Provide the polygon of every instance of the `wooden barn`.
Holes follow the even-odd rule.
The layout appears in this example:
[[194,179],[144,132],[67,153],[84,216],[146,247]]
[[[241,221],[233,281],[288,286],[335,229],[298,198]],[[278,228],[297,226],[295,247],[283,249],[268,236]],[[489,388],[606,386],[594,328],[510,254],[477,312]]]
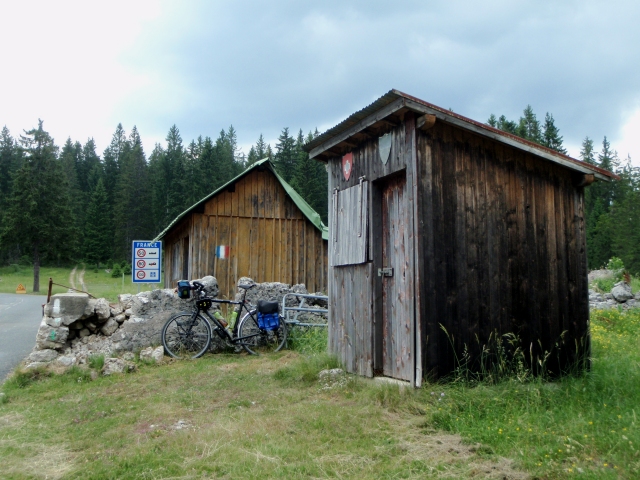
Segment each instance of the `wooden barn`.
[[175,287],[177,281],[212,275],[218,280],[221,298],[233,298],[237,280],[245,275],[259,282],[280,282],[290,284],[304,283],[309,291],[327,291],[327,230],[320,217],[291,186],[278,175],[270,161],[266,159],[257,162],[238,176],[179,215],[155,240],[164,240],[164,283],[166,288]]
[[439,378],[451,373],[461,362],[478,369],[483,349],[499,338],[507,350],[515,348],[502,335],[515,334],[529,364],[559,374],[575,366],[584,367],[590,350],[588,327],[589,316],[584,214],[584,187],[595,180],[606,181],[616,178],[614,174],[394,90],[305,145],[312,158],[329,163],[329,294],[330,310],[329,347],[351,372],[367,376],[381,375],[409,381],[418,387],[425,378]]

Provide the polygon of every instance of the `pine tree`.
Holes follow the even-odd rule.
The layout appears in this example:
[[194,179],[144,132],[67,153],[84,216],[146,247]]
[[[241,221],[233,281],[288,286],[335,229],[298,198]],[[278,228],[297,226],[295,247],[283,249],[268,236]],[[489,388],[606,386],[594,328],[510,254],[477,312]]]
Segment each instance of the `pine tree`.
[[523,116],[519,120],[517,132],[518,135],[523,138],[537,143],[541,143],[542,139],[540,124],[531,106],[528,104],[523,112]]
[[[86,209],[86,197],[80,187],[79,170],[81,166],[82,158],[82,145],[78,142],[73,142],[69,136],[62,148],[59,159],[63,166],[68,183],[69,193],[71,201],[71,206],[75,220],[75,227],[78,234],[76,245],[79,249],[83,243],[84,225],[84,221]],[[74,256],[78,256],[79,252],[74,252]]]
[[81,191],[84,193],[85,201],[88,202],[97,184],[98,178],[95,177],[96,172],[102,171],[102,166],[100,158],[95,149],[95,141],[90,137],[82,148],[81,157],[80,155],[81,162],[78,169],[78,177]]
[[257,141],[255,146],[255,150],[258,160],[261,160],[267,157],[267,149],[268,145],[265,142],[262,133],[261,133]]
[[257,162],[259,159],[254,146],[251,146],[247,159],[247,166],[250,166]]
[[543,129],[542,139],[541,144],[558,152],[563,154],[567,154],[567,150],[563,146],[563,137],[559,135],[559,129],[555,125],[553,116],[547,112],[545,116],[545,121]]
[[186,190],[193,188],[188,182],[186,167],[187,155],[177,126],[173,125],[169,130],[166,139],[168,148],[164,149],[157,144],[150,158],[150,181],[152,186],[150,194],[153,209],[153,229],[157,233],[163,230],[172,220],[189,206],[189,195]]
[[87,209],[84,237],[84,257],[87,262],[95,265],[98,269],[101,262],[105,262],[110,258],[112,251],[112,234],[110,214],[106,189],[104,187],[103,180],[100,178],[92,193]]
[[58,149],[50,136],[43,128],[43,123],[40,119],[38,127],[27,132],[20,139],[25,156],[23,165],[16,173],[3,228],[0,238],[1,245],[15,245],[23,252],[28,252],[32,255],[34,270],[33,292],[39,292],[39,277],[41,261],[47,259],[60,261],[68,256],[74,249],[74,220],[70,203],[68,183],[62,163],[57,158]]
[[582,161],[586,162],[592,165],[596,165],[594,146],[593,141],[588,136],[583,140],[582,147],[580,153],[580,157]]
[[152,216],[150,215],[152,208],[150,185],[148,168],[140,137],[135,125],[131,132],[128,143],[130,147],[124,150],[121,167],[121,172],[116,189],[117,195],[114,210],[114,260],[128,260],[131,256],[131,246],[133,240],[151,240],[153,233]]
[[19,168],[21,164],[21,154],[17,144],[11,135],[6,125],[0,133],[0,231],[2,231],[3,219],[6,210],[8,206],[9,195],[12,189],[13,180],[12,179],[13,175]]
[[296,160],[297,160],[295,152],[295,139],[289,135],[289,130],[286,126],[279,137],[276,146],[275,165],[279,174],[288,182],[291,182],[295,169]]
[[507,118],[502,114],[497,121],[497,128],[506,132],[516,135],[518,135],[518,124],[512,121],[507,120]]
[[291,183],[292,186],[322,218],[323,222],[327,221],[328,178],[326,170],[322,163],[309,159],[308,153],[302,149],[305,142],[309,142],[315,138],[310,131],[305,140],[301,129],[296,140],[295,149],[296,158],[295,171]]
[[125,152],[129,147],[125,131],[119,122],[112,137],[111,143],[105,150],[103,155],[104,163],[104,185],[107,192],[109,205],[113,208],[115,201],[115,190],[119,175],[123,157]]

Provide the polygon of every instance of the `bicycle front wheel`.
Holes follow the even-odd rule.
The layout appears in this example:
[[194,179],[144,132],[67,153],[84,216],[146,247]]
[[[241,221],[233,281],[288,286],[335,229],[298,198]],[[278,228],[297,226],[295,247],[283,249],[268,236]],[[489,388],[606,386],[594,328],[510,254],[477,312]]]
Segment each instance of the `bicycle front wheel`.
[[174,358],[182,359],[187,358],[197,358],[203,355],[209,347],[211,342],[211,327],[208,321],[198,314],[184,312],[175,315],[167,321],[162,330],[162,343],[167,354]]
[[252,310],[243,317],[240,322],[238,328],[238,335],[241,340],[239,342],[248,353],[255,355],[271,352],[277,352],[283,347],[286,341],[287,333],[286,324],[279,315],[279,321],[278,328],[271,330],[259,329],[256,310]]

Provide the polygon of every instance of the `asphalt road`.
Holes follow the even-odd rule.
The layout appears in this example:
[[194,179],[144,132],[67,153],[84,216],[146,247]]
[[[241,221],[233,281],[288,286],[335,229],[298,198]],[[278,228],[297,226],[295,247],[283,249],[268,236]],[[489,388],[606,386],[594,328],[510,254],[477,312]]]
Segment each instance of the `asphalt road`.
[[46,302],[46,296],[7,294],[0,293],[0,384],[4,382],[7,376],[31,351],[35,344],[35,340],[39,325],[42,319],[42,304]]

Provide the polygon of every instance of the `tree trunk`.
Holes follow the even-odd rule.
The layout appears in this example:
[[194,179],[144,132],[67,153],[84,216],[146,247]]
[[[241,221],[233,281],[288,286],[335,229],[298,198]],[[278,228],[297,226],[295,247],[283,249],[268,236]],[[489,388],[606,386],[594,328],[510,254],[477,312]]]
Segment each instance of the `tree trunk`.
[[34,245],[33,258],[34,273],[33,292],[39,292],[39,281],[40,269],[39,250],[39,246],[37,241]]

